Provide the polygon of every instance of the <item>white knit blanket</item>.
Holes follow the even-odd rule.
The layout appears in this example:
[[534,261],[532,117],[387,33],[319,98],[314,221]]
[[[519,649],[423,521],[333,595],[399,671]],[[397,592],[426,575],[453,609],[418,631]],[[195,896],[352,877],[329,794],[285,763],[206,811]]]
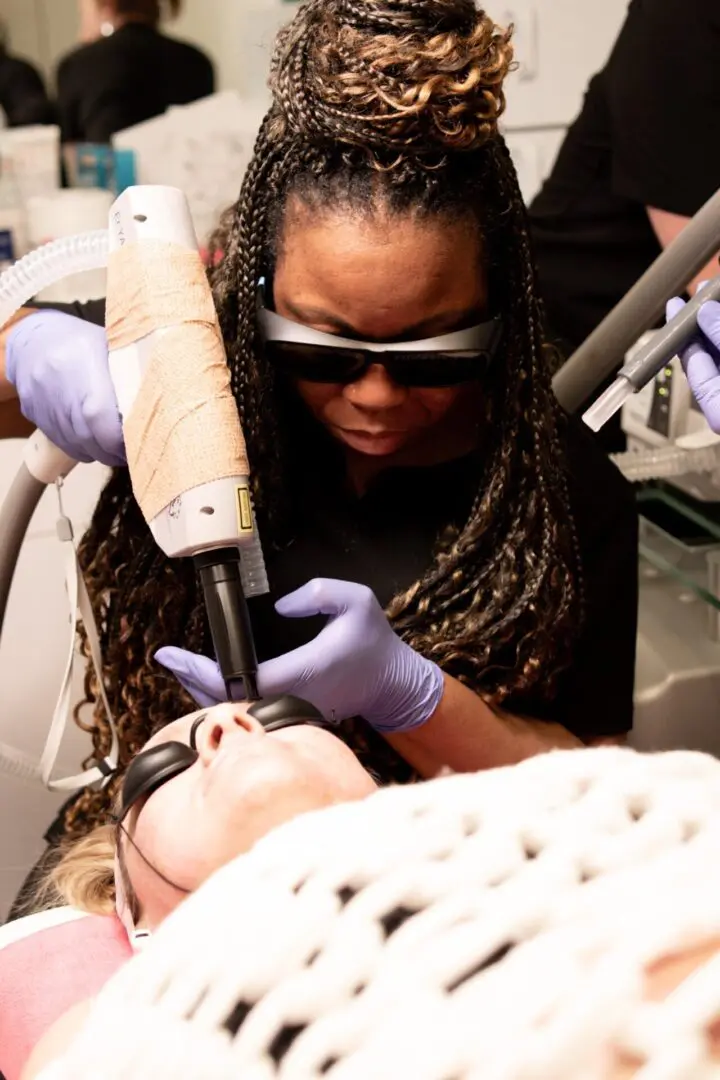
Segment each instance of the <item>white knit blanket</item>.
[[708,1080],[720,1077],[720,1063],[710,1056],[706,1028],[720,1017],[720,953],[662,1000],[647,999],[645,969],[654,960],[720,936],[720,762],[701,754],[677,752],[646,756],[627,749],[607,749],[550,753],[510,768],[381,791],[370,799],[297,818],[218,873],[161,927],[146,950],[116,976],[101,995],[89,1023],[53,1080],[158,1080],[162,1077],[205,1080],[462,1080],[605,1080],[613,1054],[622,1053],[637,1061],[636,1080]]

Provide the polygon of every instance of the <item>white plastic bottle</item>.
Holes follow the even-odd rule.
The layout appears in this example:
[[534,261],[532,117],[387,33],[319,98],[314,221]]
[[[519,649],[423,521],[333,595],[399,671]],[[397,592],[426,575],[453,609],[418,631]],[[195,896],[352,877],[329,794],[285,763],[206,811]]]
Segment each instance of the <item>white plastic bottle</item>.
[[25,214],[10,163],[0,159],[0,273],[11,265],[26,253]]

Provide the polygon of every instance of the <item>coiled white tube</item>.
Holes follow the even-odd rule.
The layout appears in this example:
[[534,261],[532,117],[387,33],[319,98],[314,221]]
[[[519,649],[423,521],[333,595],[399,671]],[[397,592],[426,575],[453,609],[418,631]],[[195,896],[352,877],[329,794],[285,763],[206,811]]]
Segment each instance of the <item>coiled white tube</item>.
[[108,262],[109,239],[107,230],[97,230],[83,234],[54,240],[32,251],[0,275],[0,327],[6,323],[20,308],[39,292],[73,274],[106,267]]
[[626,478],[633,483],[654,479],[668,479],[694,473],[713,472],[720,469],[720,445],[691,449],[673,446],[639,452],[628,452],[612,455],[612,459]]

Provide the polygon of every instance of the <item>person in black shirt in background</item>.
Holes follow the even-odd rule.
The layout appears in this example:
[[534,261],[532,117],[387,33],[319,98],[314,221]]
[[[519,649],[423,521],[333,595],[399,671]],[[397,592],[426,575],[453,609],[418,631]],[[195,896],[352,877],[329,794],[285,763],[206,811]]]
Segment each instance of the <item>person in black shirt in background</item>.
[[[83,45],[60,61],[57,74],[58,107],[63,141],[107,143],[116,132],[164,113],[171,106],[189,104],[214,92],[215,80],[213,64],[205,54],[196,48],[162,34],[159,27],[163,6],[159,0],[79,0]],[[183,0],[165,0],[167,11],[174,16],[180,13]]]
[[[569,130],[550,175],[529,210],[541,294],[544,299],[549,331],[567,355],[581,344],[720,185],[720,140],[707,138],[720,124],[720,6],[707,0],[632,0],[625,22],[604,69],[590,81],[580,115]],[[623,447],[619,417],[599,434],[609,451]],[[698,282],[719,272],[716,259],[687,286],[692,293]]]
[[7,127],[14,127],[38,124],[50,124],[55,122],[55,110],[49,98],[41,75],[32,64],[13,55],[8,51],[5,26],[0,21],[0,108],[4,114]]

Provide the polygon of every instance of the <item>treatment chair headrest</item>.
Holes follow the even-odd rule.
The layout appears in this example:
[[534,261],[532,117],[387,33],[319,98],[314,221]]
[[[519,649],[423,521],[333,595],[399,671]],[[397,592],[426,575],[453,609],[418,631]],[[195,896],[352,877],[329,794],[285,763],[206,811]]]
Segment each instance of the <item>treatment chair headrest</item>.
[[20,1076],[29,1056],[39,1040],[70,1008],[93,997],[132,954],[126,934],[116,918],[109,916],[92,916],[71,908],[58,908],[16,920],[0,928],[0,1073],[10,1080]]

